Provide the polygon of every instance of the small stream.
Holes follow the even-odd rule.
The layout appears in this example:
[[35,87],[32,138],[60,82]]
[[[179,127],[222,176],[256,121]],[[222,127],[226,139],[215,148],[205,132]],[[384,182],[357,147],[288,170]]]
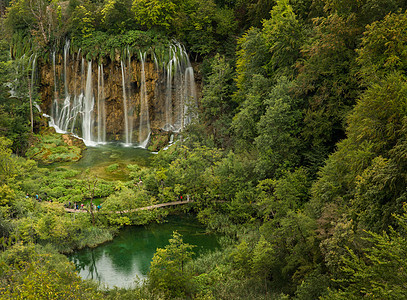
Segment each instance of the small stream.
[[183,237],[184,242],[195,246],[194,251],[196,256],[206,251],[214,250],[219,247],[216,235],[209,235],[205,233],[205,228],[198,222],[194,216],[188,215],[167,216],[167,222],[160,224],[151,224],[144,226],[131,226],[123,228],[117,237],[112,241],[92,249],[88,248],[78,251],[70,255],[69,258],[76,266],[80,276],[84,279],[92,279],[98,281],[101,286],[105,286],[111,288],[115,286],[126,288],[134,286],[137,277],[142,280],[147,276],[152,258],[157,248],[164,248],[167,244],[172,235],[173,231],[178,231]]

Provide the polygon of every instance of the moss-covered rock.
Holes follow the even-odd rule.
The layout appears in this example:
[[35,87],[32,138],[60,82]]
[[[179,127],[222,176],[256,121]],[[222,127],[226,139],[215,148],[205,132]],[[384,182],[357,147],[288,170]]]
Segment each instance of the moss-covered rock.
[[169,131],[165,131],[161,129],[152,129],[152,131],[148,148],[149,150],[154,152],[158,151],[163,148],[169,144],[171,135],[175,133]]
[[82,140],[79,139],[67,134],[47,133],[48,134],[38,135],[29,149],[26,154],[29,158],[39,161],[46,164],[50,164],[54,162],[63,162],[78,161],[82,156],[82,152],[86,147]]

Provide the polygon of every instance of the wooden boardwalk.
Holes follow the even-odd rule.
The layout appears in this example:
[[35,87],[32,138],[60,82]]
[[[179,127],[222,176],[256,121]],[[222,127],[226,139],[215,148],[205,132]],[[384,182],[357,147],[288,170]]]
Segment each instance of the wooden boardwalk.
[[[181,205],[184,204],[190,203],[194,202],[192,200],[188,201],[184,201],[178,201],[163,203],[144,207],[136,208],[136,209],[120,211],[112,212],[106,212],[102,210],[100,211],[95,210],[94,212],[111,213],[115,213],[120,214],[125,213],[134,212],[142,210],[151,210],[157,208],[169,206]],[[66,212],[73,213],[85,213],[89,211],[86,209],[76,209],[64,208]]]

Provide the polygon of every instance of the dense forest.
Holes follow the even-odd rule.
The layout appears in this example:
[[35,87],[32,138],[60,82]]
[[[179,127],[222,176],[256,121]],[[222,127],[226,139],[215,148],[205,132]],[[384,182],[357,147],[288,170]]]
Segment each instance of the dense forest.
[[[405,211],[407,170],[407,3],[400,0],[70,0],[7,0],[1,2],[0,81],[0,299],[357,299],[362,298],[407,299],[407,215]],[[159,150],[149,166],[127,165],[129,181],[106,180],[89,171],[84,173],[63,168],[44,168],[29,154],[46,142],[71,155],[74,146],[66,150],[60,135],[47,131],[42,115],[33,106],[47,100],[32,84],[31,56],[35,54],[40,65],[50,64],[52,51],[61,52],[68,38],[73,52],[80,50],[86,59],[104,61],[131,48],[133,52],[153,47],[157,53],[162,45],[175,40],[184,46],[201,81],[197,117],[183,130],[179,139],[167,151]],[[191,248],[176,232],[165,248],[156,251],[147,280],[136,289],[99,290],[94,282],[81,280],[64,254],[75,249],[99,244],[112,238],[120,227],[162,220],[169,210],[142,211],[136,214],[104,215],[103,210],[125,210],[175,200],[180,195],[189,195],[194,202],[188,207],[210,231],[222,234],[221,249],[191,260]],[[61,207],[69,201],[90,204],[96,198],[103,202],[103,209],[96,215],[84,213],[74,220]],[[38,202],[34,196],[39,190],[46,201]],[[142,177],[143,187],[134,185]]]

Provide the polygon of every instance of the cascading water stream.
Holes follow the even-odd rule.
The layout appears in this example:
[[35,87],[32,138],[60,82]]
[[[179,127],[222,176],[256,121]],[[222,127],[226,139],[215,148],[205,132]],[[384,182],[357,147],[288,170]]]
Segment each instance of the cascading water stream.
[[[134,141],[133,134],[138,131],[138,146],[147,147],[151,131],[151,124],[164,130],[177,132],[183,130],[185,126],[191,122],[197,105],[194,72],[185,49],[179,44],[170,45],[168,58],[164,59],[165,55],[158,53],[159,57],[152,53],[153,62],[156,72],[150,73],[147,79],[147,52],[140,53],[139,68],[132,70],[132,57],[128,47],[123,53],[118,74],[114,75],[114,65],[105,73],[103,63],[92,69],[92,61],[86,62],[80,50],[73,56],[69,57],[70,43],[67,41],[60,59],[56,52],[52,53],[52,68],[54,97],[50,106],[51,116],[50,124],[54,126],[58,132],[70,132],[79,137],[83,138],[87,145],[101,144],[114,139],[122,139],[128,147]],[[154,84],[154,98],[147,94],[148,84]],[[121,72],[122,99],[111,88],[120,89],[120,74]],[[119,114],[113,110],[118,108],[116,101],[119,97],[121,101]],[[139,124],[134,124],[135,112],[138,112]],[[154,110],[149,110],[155,104],[160,105]],[[133,74],[135,70],[139,70],[139,77]],[[117,128],[119,123],[123,124],[121,128]],[[138,83],[133,78],[140,78]],[[114,79],[118,78],[118,85]]]
[[140,53],[141,67],[141,76],[140,99],[140,116],[139,139],[139,145],[144,148],[147,146],[150,136],[151,131],[150,127],[150,123],[148,103],[146,84],[145,71],[145,65],[146,53]]
[[170,47],[169,52],[171,58],[168,63],[167,65],[166,72],[166,82],[165,103],[165,123],[164,130],[170,131],[174,129],[173,124],[173,113],[172,92],[173,70],[173,65],[175,61],[172,47]]
[[174,94],[175,92],[174,101],[175,110],[174,119],[175,117],[174,124],[174,131],[179,132],[184,128],[183,120],[184,112],[184,88],[183,84],[184,78],[184,74],[182,71],[182,59],[181,52],[177,53],[177,47],[174,51],[175,64],[174,87],[175,85]]
[[83,108],[82,113],[83,117],[82,128],[82,132],[85,143],[90,145],[94,143],[92,134],[93,124],[93,119],[94,99],[93,95],[92,76],[92,61],[88,61],[88,66],[87,76],[86,80],[85,95],[83,103]]
[[[83,94],[82,85],[82,81],[84,70],[84,58],[80,59],[80,49],[79,49],[76,60],[75,61],[75,65],[74,74],[76,75],[78,71],[79,67],[79,61],[81,61],[81,74],[79,80],[80,84],[79,89],[78,88],[77,83],[77,76],[74,76],[74,92],[73,103],[71,113],[71,115],[69,119],[71,123],[71,127],[70,131],[73,135],[75,133],[75,129],[77,124],[77,118],[81,111],[82,107]],[[79,95],[77,94],[78,90],[81,92],[80,93]]]
[[61,130],[66,131],[68,130],[69,123],[71,115],[71,105],[70,96],[67,79],[68,75],[68,58],[70,43],[68,39],[64,47],[64,68],[63,72],[64,84],[64,102],[60,112],[59,115],[57,122],[58,125]]
[[[132,77],[131,60],[131,53],[130,55],[129,47],[127,47],[127,48],[128,67],[126,81],[127,95],[131,95],[131,81]],[[133,138],[133,123],[134,107],[130,104],[130,100],[129,98],[128,107],[129,105],[128,116],[129,136],[129,143],[131,144],[133,141],[132,136]]]
[[97,115],[98,137],[97,143],[105,143],[106,141],[106,116],[105,105],[104,84],[104,77],[103,66],[102,64],[98,66],[98,94]]
[[53,72],[54,86],[54,96],[52,108],[51,113],[52,118],[55,120],[58,114],[58,97],[57,86],[56,67],[56,54],[55,49],[52,53]]
[[194,72],[185,49],[179,44],[170,46],[170,57],[165,72],[166,76],[165,99],[165,124],[163,128],[165,130],[178,132],[183,130],[185,126],[189,124],[194,116],[195,107],[197,107],[196,98],[196,90],[194,76]]
[[185,70],[185,79],[184,83],[185,85],[184,89],[185,93],[184,98],[185,99],[184,104],[184,125],[188,125],[192,120],[194,116],[194,109],[197,105],[196,100],[196,90],[194,78],[193,68],[188,66]]
[[126,87],[125,80],[126,76],[124,63],[122,59],[121,62],[122,81],[123,101],[123,111],[124,127],[125,139],[125,143],[126,145],[130,145],[131,141],[131,134],[129,134],[129,128],[128,111]]
[[184,89],[185,93],[184,98],[185,99],[184,104],[184,125],[188,125],[196,115],[195,116],[197,105],[197,97],[195,81],[193,68],[190,62],[188,55],[185,55],[186,59],[187,66],[185,70],[185,78],[184,82],[185,86]]

